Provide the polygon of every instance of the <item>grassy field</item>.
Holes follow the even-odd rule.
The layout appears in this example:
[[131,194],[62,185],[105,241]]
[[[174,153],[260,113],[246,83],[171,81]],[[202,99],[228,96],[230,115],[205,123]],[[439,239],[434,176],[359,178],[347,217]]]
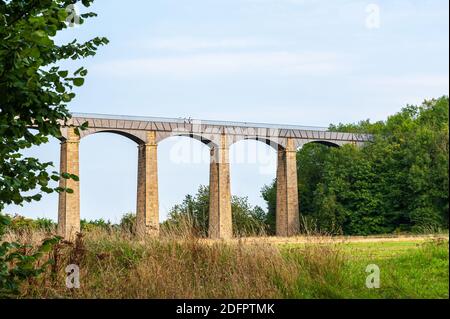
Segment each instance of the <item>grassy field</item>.
[[[360,238],[305,237],[284,239],[274,238],[261,238],[239,239],[226,242],[203,240],[195,238],[162,238],[158,240],[135,241],[128,233],[94,230],[87,233],[74,244],[63,243],[47,256],[56,261],[39,279],[23,284],[21,298],[449,298],[449,260],[448,235],[440,236],[397,238],[364,237]],[[65,267],[69,264],[79,264],[81,288],[70,290],[65,287]],[[365,284],[367,275],[366,268],[369,264],[376,264],[380,270],[380,288],[368,289]],[[37,243],[44,234],[10,234],[10,239],[16,239],[22,242]]]
[[[297,288],[290,297],[297,298],[449,298],[448,255],[448,240],[442,240],[394,241],[387,242],[341,243],[335,244],[331,252],[337,253],[336,259],[340,259],[338,268],[323,266],[324,273],[316,278],[313,272],[309,271],[300,276]],[[368,289],[365,285],[366,275],[365,269],[370,263],[378,266],[380,270],[380,289]],[[307,250],[312,249],[307,247],[300,248],[293,244],[283,248],[288,256],[301,255],[303,249]],[[316,282],[322,282],[318,286]]]

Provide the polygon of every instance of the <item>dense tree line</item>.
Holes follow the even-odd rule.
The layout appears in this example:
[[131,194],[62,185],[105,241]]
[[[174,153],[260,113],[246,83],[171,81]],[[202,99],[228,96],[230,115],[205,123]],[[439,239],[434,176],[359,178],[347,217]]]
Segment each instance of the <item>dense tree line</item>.
[[[449,104],[448,97],[443,97],[436,100],[426,101],[420,106],[407,106],[398,113],[381,122],[372,123],[365,121],[356,124],[331,126],[330,130],[350,132],[365,132],[374,134],[374,140],[362,148],[349,145],[338,148],[332,148],[317,144],[306,144],[297,154],[298,178],[301,220],[303,228],[312,227],[317,230],[333,233],[354,234],[362,235],[403,231],[421,232],[448,229],[449,163]],[[264,188],[262,194],[268,205],[268,220],[273,231],[276,202],[276,183]]]

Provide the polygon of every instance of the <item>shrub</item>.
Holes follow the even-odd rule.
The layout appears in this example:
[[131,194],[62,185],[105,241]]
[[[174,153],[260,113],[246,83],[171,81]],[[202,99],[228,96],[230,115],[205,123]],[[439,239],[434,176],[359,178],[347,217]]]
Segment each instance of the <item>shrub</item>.
[[[0,246],[0,298],[11,298],[19,293],[20,284],[25,281],[35,278],[45,271],[46,267],[53,262],[48,258],[46,262],[42,263],[41,259],[45,253],[49,253],[53,246],[61,240],[60,236],[43,240],[42,244],[34,250],[28,245],[24,245],[14,242],[3,242]],[[12,219],[6,215],[0,214],[0,240],[8,228],[13,227],[17,227],[22,231],[25,229],[32,229],[33,222],[28,219],[22,218],[18,218]]]
[[110,221],[105,221],[104,219],[100,219],[94,220],[89,221],[85,219],[80,220],[80,227],[82,231],[91,231],[94,229],[98,228],[106,230],[111,230],[113,226]]
[[35,228],[39,230],[42,230],[46,232],[54,232],[56,228],[56,223],[51,220],[52,219],[44,218],[37,218],[34,222]]
[[121,229],[130,233],[131,234],[135,234],[136,232],[136,215],[132,213],[127,213],[122,217],[119,225]]

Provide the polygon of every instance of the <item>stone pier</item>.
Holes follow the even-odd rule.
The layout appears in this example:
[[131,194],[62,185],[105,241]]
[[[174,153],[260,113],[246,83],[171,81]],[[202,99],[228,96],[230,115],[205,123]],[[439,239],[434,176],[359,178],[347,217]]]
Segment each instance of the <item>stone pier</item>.
[[[59,186],[62,188],[68,188],[72,190],[72,192],[61,192],[59,196],[58,215],[58,226],[57,231],[59,235],[69,240],[75,239],[76,233],[80,231],[80,197],[79,182],[72,179],[67,179],[61,178]],[[79,145],[80,139],[78,135],[76,135],[73,128],[68,128],[66,138],[61,142],[60,161],[60,172],[74,174],[79,176]]]
[[151,131],[147,133],[146,143],[140,144],[138,147],[138,165],[137,188],[136,229],[138,236],[142,237],[146,235],[155,236],[159,236],[159,215],[158,192],[157,152],[156,132]]
[[209,224],[209,237],[213,239],[227,239],[231,238],[233,234],[232,225],[231,198],[230,183],[229,149],[226,135],[221,135],[219,145],[211,148],[210,177],[210,187]]
[[299,208],[298,197],[297,176],[296,153],[295,143],[293,139],[288,138],[286,142],[286,148],[280,147],[278,149],[277,178],[276,223],[276,236],[292,236],[298,234],[299,230]]

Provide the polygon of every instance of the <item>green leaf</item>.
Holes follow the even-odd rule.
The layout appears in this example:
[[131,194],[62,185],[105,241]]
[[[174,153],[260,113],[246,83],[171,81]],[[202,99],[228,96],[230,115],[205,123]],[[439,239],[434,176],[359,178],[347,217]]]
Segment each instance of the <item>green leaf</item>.
[[74,77],[73,82],[74,85],[79,87],[83,85],[85,80],[83,79],[85,78],[75,78]]
[[37,37],[42,38],[47,36],[45,32],[42,30],[38,30],[33,32],[33,36]]
[[61,176],[65,179],[70,179],[71,177],[72,176],[68,173],[66,172],[62,172],[64,173],[61,173]]
[[62,71],[59,71],[58,74],[59,76],[64,78],[68,76],[68,71],[66,70]]

